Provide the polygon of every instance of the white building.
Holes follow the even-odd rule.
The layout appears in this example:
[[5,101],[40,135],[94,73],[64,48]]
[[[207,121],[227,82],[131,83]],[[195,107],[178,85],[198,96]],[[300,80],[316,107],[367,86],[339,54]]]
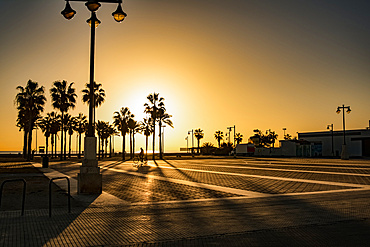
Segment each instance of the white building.
[[[307,141],[311,143],[321,143],[322,147],[322,156],[335,156],[339,157],[341,153],[342,149],[342,145],[344,141],[343,131],[326,131],[322,132],[312,132],[298,133],[298,139]],[[347,130],[345,132],[345,138],[348,152],[349,156],[354,157],[370,157],[370,128],[365,128],[367,129]]]

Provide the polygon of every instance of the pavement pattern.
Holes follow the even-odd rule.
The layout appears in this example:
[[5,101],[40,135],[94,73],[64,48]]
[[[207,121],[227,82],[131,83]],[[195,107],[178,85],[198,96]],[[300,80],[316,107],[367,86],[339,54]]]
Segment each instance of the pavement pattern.
[[[19,199],[20,190],[15,186],[10,188],[11,193],[4,193],[0,210],[0,246],[298,246],[367,246],[370,239],[370,160],[306,159],[223,158],[168,159],[148,162],[148,166],[138,169],[133,167],[131,161],[124,162],[112,159],[99,162],[103,176],[103,193],[99,195],[77,195],[77,175],[81,163],[69,161],[53,161],[48,168],[42,168],[40,163],[9,165],[5,163],[0,165],[0,182],[8,178],[24,177],[28,184],[25,216],[20,215]],[[52,216],[49,218],[46,185],[53,177],[69,176],[71,183],[72,212],[68,213],[67,207],[66,182],[62,180],[55,181]],[[18,198],[10,200],[6,198]]]

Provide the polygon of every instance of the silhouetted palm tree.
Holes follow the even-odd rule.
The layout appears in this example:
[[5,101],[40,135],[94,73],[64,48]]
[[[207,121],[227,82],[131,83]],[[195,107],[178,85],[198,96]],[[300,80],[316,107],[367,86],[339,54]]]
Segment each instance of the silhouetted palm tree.
[[141,122],[138,122],[132,118],[130,118],[128,122],[128,127],[130,131],[130,157],[133,158],[134,158],[135,148],[135,134],[139,132],[141,129]]
[[20,92],[16,95],[15,99],[15,103],[19,112],[18,115],[17,126],[24,129],[27,133],[24,135],[28,135],[27,152],[27,160],[31,160],[32,131],[35,126],[36,121],[40,116],[41,112],[43,112],[45,103],[46,102],[46,98],[44,94],[44,86],[39,87],[37,82],[33,82],[31,79],[27,83],[26,87],[18,86],[17,88]]
[[[57,149],[57,133],[60,131],[61,127],[61,116],[57,114],[57,113],[53,111],[53,112],[46,114],[50,117],[51,121],[51,140],[52,150],[51,157],[53,157],[55,152],[55,156],[58,156],[56,155]],[[54,144],[55,144],[55,148],[54,149]],[[54,150],[54,153],[53,151]]]
[[153,129],[153,160],[155,160],[155,127],[158,115],[158,109],[161,109],[159,108],[164,107],[164,99],[163,97],[159,98],[159,93],[155,93],[155,91],[153,94],[149,94],[147,97],[148,101],[149,99],[149,104],[147,103],[144,104],[145,108],[144,112],[150,115],[151,119],[152,119]]
[[214,135],[214,136],[218,143],[218,147],[220,148],[221,147],[221,143],[220,143],[224,136],[223,137],[223,132],[221,131],[216,131]]
[[134,117],[134,116],[130,111],[128,107],[122,107],[120,111],[114,112],[114,120],[113,124],[117,127],[118,131],[120,131],[123,139],[122,144],[122,159],[125,160],[125,137],[128,132],[129,132],[128,125],[128,121],[129,119]]
[[22,129],[24,133],[23,138],[23,158],[26,159],[27,157],[27,147],[28,129],[29,131],[28,124],[29,122],[26,117],[26,110],[24,109],[19,109],[18,114],[18,116],[16,122],[16,126],[19,127],[19,131],[22,131]]
[[41,131],[43,132],[46,139],[46,156],[48,156],[48,148],[49,138],[51,134],[52,124],[52,120],[50,116],[50,113],[47,113],[49,114],[45,117],[40,119],[39,120],[37,124],[39,128],[40,126]]
[[243,139],[243,135],[240,133],[236,133],[235,135],[235,139],[238,145],[239,144],[241,143]]
[[[76,122],[76,118],[68,114],[65,115],[65,120],[64,124],[66,133],[68,133],[69,137],[69,149],[68,156],[70,159],[71,155],[71,141],[72,143],[71,136],[73,135],[75,127]],[[66,153],[66,150],[65,151]]]
[[80,159],[81,155],[81,139],[82,134],[86,132],[88,123],[87,121],[87,117],[82,113],[78,113],[80,114],[76,117],[75,131],[79,134],[78,139],[79,145],[78,143],[79,148],[78,155],[78,159]]
[[110,124],[108,124],[107,129],[107,134],[109,138],[109,157],[113,156],[112,155],[112,136],[114,136],[117,132],[114,125]]
[[162,106],[159,110],[158,108],[157,120],[159,124],[159,143],[160,155],[160,159],[163,159],[162,141],[162,124],[164,123],[173,128],[173,122],[169,119],[173,116],[166,113],[166,110],[164,106]]
[[107,123],[103,121],[98,120],[97,125],[96,123],[95,127],[97,131],[98,139],[98,144],[99,150],[98,155],[99,160],[100,158],[101,152],[103,157],[103,155],[102,150],[104,153],[104,141],[103,143],[105,132],[107,127]]
[[141,126],[141,132],[145,135],[146,139],[146,157],[147,159],[148,142],[148,137],[152,134],[153,124],[149,121],[151,121],[150,118],[144,118],[142,123]]
[[[105,91],[102,87],[102,84],[98,83],[97,84],[94,80],[94,100],[95,102],[94,107],[97,108],[103,104],[101,103],[104,103],[106,95],[105,96]],[[82,90],[83,95],[82,99],[83,103],[91,104],[90,103],[90,98],[91,100],[90,93],[90,82],[85,84],[85,89]],[[95,115],[96,117],[95,109],[93,112],[93,120],[94,124],[96,120]]]
[[200,141],[204,136],[203,129],[202,131],[199,127],[199,129],[195,129],[194,131],[194,135],[197,140],[198,144],[198,151],[197,151],[199,154],[200,146]]
[[[77,96],[75,92],[75,88],[73,88],[73,82],[68,85],[67,81],[63,80],[64,81],[54,81],[53,86],[50,90],[52,100],[52,104],[53,108],[58,109],[61,111],[61,120],[62,124],[61,129],[62,132],[61,137],[61,161],[63,158],[63,139],[64,124],[63,122],[64,118],[64,114],[68,112],[69,109],[73,109],[75,106]],[[64,152],[64,158],[65,160],[66,158],[66,152]],[[64,146],[64,151],[65,151],[66,146]]]

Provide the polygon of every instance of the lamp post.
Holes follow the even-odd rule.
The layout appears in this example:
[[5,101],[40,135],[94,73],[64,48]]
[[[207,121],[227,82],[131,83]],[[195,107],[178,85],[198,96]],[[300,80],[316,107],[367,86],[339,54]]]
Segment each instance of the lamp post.
[[235,136],[236,132],[235,125],[232,127],[227,127],[227,128],[229,131],[229,141],[231,144],[231,139],[230,132],[232,128],[234,131],[234,148],[235,146]]
[[187,145],[187,150],[186,148],[188,154],[188,136],[185,137],[185,138]]
[[333,124],[329,124],[331,125],[327,125],[327,130],[328,128],[331,132],[331,149],[332,155],[334,158],[334,141],[333,128]]
[[350,106],[346,106],[343,104],[342,106],[338,106],[337,109],[336,113],[339,114],[340,114],[341,110],[343,113],[343,142],[341,155],[341,159],[349,159],[349,155],[348,154],[346,145],[345,130],[345,113],[344,115],[345,108],[348,115],[351,111]]
[[90,85],[89,120],[87,133],[85,137],[84,152],[84,157],[78,178],[78,193],[99,194],[102,192],[102,178],[96,157],[96,141],[93,118],[95,109],[94,88],[94,79],[95,35],[95,28],[101,23],[96,16],[96,12],[101,6],[100,2],[109,3],[114,3],[118,4],[117,9],[112,14],[115,21],[122,22],[128,14],[123,12],[121,5],[122,0],[66,0],[66,4],[65,9],[60,13],[68,20],[72,19],[77,12],[71,8],[69,1],[84,2],[86,6],[91,13],[91,17],[87,21],[91,28],[90,61],[90,74],[89,83]]
[[193,129],[190,131],[188,131],[188,135],[190,135],[191,132],[192,140],[192,149],[191,150],[192,156],[194,156],[193,151],[194,153],[194,138]]
[[284,139],[286,139],[286,132],[285,134],[286,128],[282,128],[282,129],[284,132]]

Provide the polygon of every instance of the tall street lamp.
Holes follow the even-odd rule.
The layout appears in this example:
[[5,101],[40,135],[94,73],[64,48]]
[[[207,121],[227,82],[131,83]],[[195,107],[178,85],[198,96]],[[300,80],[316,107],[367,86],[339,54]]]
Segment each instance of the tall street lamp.
[[91,28],[90,63],[90,81],[89,79],[90,86],[89,118],[88,129],[85,137],[84,152],[84,159],[80,168],[80,172],[78,175],[78,192],[81,193],[98,194],[102,192],[102,178],[96,157],[96,141],[93,118],[95,109],[94,90],[94,69],[95,35],[95,28],[102,22],[96,17],[96,12],[101,6],[100,2],[109,3],[114,3],[118,4],[117,9],[112,14],[115,21],[122,22],[128,14],[123,12],[121,5],[122,0],[66,0],[66,4],[65,9],[60,13],[68,20],[72,19],[77,12],[71,8],[69,1],[84,2],[86,6],[91,13],[91,17],[87,21]]
[[282,128],[282,129],[284,132],[284,139],[286,139],[286,135],[285,131],[288,130],[286,128]]
[[235,146],[235,135],[236,131],[235,133],[236,129],[235,131],[235,125],[232,127],[227,127],[227,128],[229,131],[229,141],[231,144],[231,136],[230,135],[231,129],[234,129],[234,148]]
[[349,155],[348,154],[346,145],[345,130],[345,116],[344,111],[347,110],[345,111],[349,114],[351,111],[350,106],[346,106],[343,104],[342,106],[338,106],[337,109],[336,113],[339,114],[340,114],[341,110],[343,113],[343,142],[341,155],[341,159],[349,159]]
[[327,125],[327,130],[328,128],[331,132],[331,149],[332,155],[334,158],[334,139],[333,128],[333,124],[329,124],[331,125]]
[[193,152],[194,154],[194,136],[193,129],[190,131],[188,131],[188,135],[190,135],[191,132],[192,140],[192,146],[191,150],[192,156],[194,156]]
[[186,148],[187,152],[188,153],[189,153],[188,150],[188,136],[186,136],[185,139],[187,143],[187,150]]

